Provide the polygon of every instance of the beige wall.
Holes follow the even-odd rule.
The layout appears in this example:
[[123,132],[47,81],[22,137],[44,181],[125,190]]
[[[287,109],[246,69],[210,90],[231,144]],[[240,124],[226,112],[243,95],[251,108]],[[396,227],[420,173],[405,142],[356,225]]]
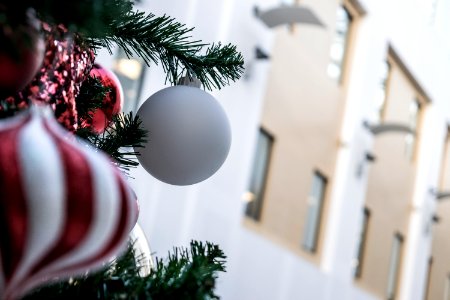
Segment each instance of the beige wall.
[[[366,207],[370,210],[371,214],[362,269],[362,276],[357,281],[360,286],[382,298],[386,297],[389,264],[391,255],[391,248],[395,233],[400,233],[404,238],[404,243],[408,239],[407,232],[411,209],[411,204],[415,174],[415,160],[405,156],[405,133],[391,132],[375,136],[373,152],[377,160],[372,165],[369,173],[366,203]],[[391,67],[383,122],[394,122],[409,125],[409,104],[416,98],[423,100],[412,83],[398,63],[391,59]],[[420,120],[418,126],[418,141],[420,138]],[[401,284],[401,273],[399,284]]]
[[[430,279],[430,284],[427,297],[427,300],[441,299],[444,300],[444,296],[447,278],[450,274],[450,198],[445,198],[437,204],[437,214],[440,218],[439,223],[434,225],[432,233],[433,235],[432,252],[433,264]],[[440,190],[450,190],[450,136],[448,134],[444,154],[441,175]]]
[[287,26],[277,30],[275,45],[271,53],[271,68],[261,123],[261,126],[273,135],[275,139],[263,205],[261,220],[258,224],[251,224],[259,231],[313,261],[318,262],[320,258],[322,237],[320,234],[316,253],[312,254],[302,250],[303,233],[306,219],[307,201],[311,186],[314,171],[317,170],[327,177],[328,183],[324,203],[321,226],[322,230],[327,219],[328,195],[333,183],[333,174],[338,146],[338,137],[344,105],[345,86],[328,77],[327,70],[330,47],[335,28],[336,10],[339,3],[335,1],[323,0],[315,0],[307,3],[326,24],[327,29],[315,28],[308,26],[295,26],[293,30]]

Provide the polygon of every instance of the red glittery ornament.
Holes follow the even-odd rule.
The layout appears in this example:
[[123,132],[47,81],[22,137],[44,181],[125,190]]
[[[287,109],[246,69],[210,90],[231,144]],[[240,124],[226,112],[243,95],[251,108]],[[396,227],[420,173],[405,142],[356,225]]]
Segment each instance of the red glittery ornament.
[[40,31],[40,22],[35,18],[33,10],[28,10],[23,22],[16,24],[3,25],[0,29],[0,97],[6,97],[12,95],[21,90],[33,79],[42,64],[44,56],[45,46],[44,36]]
[[44,23],[43,28],[47,35],[46,48],[44,62],[41,68],[30,84],[14,96],[6,99],[6,103],[15,105],[17,107],[26,107],[33,102],[44,102],[50,104],[55,113],[58,122],[71,131],[76,131],[78,122],[75,99],[79,92],[81,84],[87,77],[93,64],[95,57],[94,52],[90,49],[85,49],[76,43],[76,37],[69,33],[64,26],[60,25],[55,27],[51,27]]
[[[101,107],[93,112],[92,119],[92,128],[95,132],[99,133],[103,132],[112,120],[113,116],[121,112],[123,105],[123,92],[121,84],[119,80],[115,74],[111,71],[103,67],[98,64],[94,64],[94,65],[90,72],[90,76],[98,78],[103,86],[110,88],[110,91],[108,92],[103,100],[103,103]],[[88,122],[86,127],[91,126]]]

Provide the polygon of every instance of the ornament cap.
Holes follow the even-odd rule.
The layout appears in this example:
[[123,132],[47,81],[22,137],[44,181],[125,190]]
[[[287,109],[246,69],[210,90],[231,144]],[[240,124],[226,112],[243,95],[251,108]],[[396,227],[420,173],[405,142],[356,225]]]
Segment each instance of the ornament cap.
[[201,82],[199,79],[191,75],[189,75],[181,77],[178,83],[178,85],[189,86],[194,87],[201,88],[202,83]]

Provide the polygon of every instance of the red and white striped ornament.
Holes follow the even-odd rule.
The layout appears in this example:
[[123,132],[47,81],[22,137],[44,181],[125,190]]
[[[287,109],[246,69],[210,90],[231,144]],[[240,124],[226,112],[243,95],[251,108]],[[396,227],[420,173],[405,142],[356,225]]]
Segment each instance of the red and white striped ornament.
[[15,299],[37,286],[48,281],[84,273],[88,270],[96,269],[122,250],[128,236],[136,221],[136,200],[122,175],[106,156],[77,141],[72,134],[63,129],[56,121],[50,108],[32,107],[31,109],[10,119],[0,121],[0,295],[0,299]]

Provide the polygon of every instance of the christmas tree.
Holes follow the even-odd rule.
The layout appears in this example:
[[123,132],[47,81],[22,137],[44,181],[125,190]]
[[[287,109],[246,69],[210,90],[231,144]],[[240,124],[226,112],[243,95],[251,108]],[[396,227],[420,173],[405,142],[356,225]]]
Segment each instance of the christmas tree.
[[[219,89],[240,78],[243,71],[243,58],[234,45],[208,44],[190,38],[192,30],[168,16],[156,16],[136,10],[131,0],[81,0],[77,1],[25,0],[0,2],[0,228],[0,299],[218,299],[213,289],[217,273],[225,270],[225,255],[218,246],[208,242],[192,241],[188,248],[175,248],[166,259],[159,259],[145,272],[149,259],[137,253],[136,242],[130,234],[138,219],[138,200],[126,183],[127,170],[140,164],[154,176],[169,183],[183,185],[196,183],[212,175],[223,163],[229,148],[229,131],[220,107],[200,86],[208,90]],[[112,56],[114,47],[119,47],[129,57],[140,57],[149,66],[161,65],[166,75],[166,81],[172,86],[149,98],[137,113],[122,113],[123,99],[120,83],[113,73],[99,65],[95,59],[99,50],[107,48]],[[209,156],[200,167],[183,161],[196,160],[188,155],[199,155],[182,133],[172,131],[159,117],[161,113],[159,102],[167,103],[181,114],[191,106],[201,105],[198,115],[214,115],[201,125],[194,130],[202,131],[202,137],[220,137],[217,149],[209,148]],[[176,144],[158,139],[158,124],[177,140]],[[187,144],[181,156],[167,148],[179,145],[180,141]],[[167,165],[158,155],[157,143],[164,144],[161,151],[170,158]],[[176,160],[178,168],[169,165]],[[188,102],[190,97],[198,100]]]

